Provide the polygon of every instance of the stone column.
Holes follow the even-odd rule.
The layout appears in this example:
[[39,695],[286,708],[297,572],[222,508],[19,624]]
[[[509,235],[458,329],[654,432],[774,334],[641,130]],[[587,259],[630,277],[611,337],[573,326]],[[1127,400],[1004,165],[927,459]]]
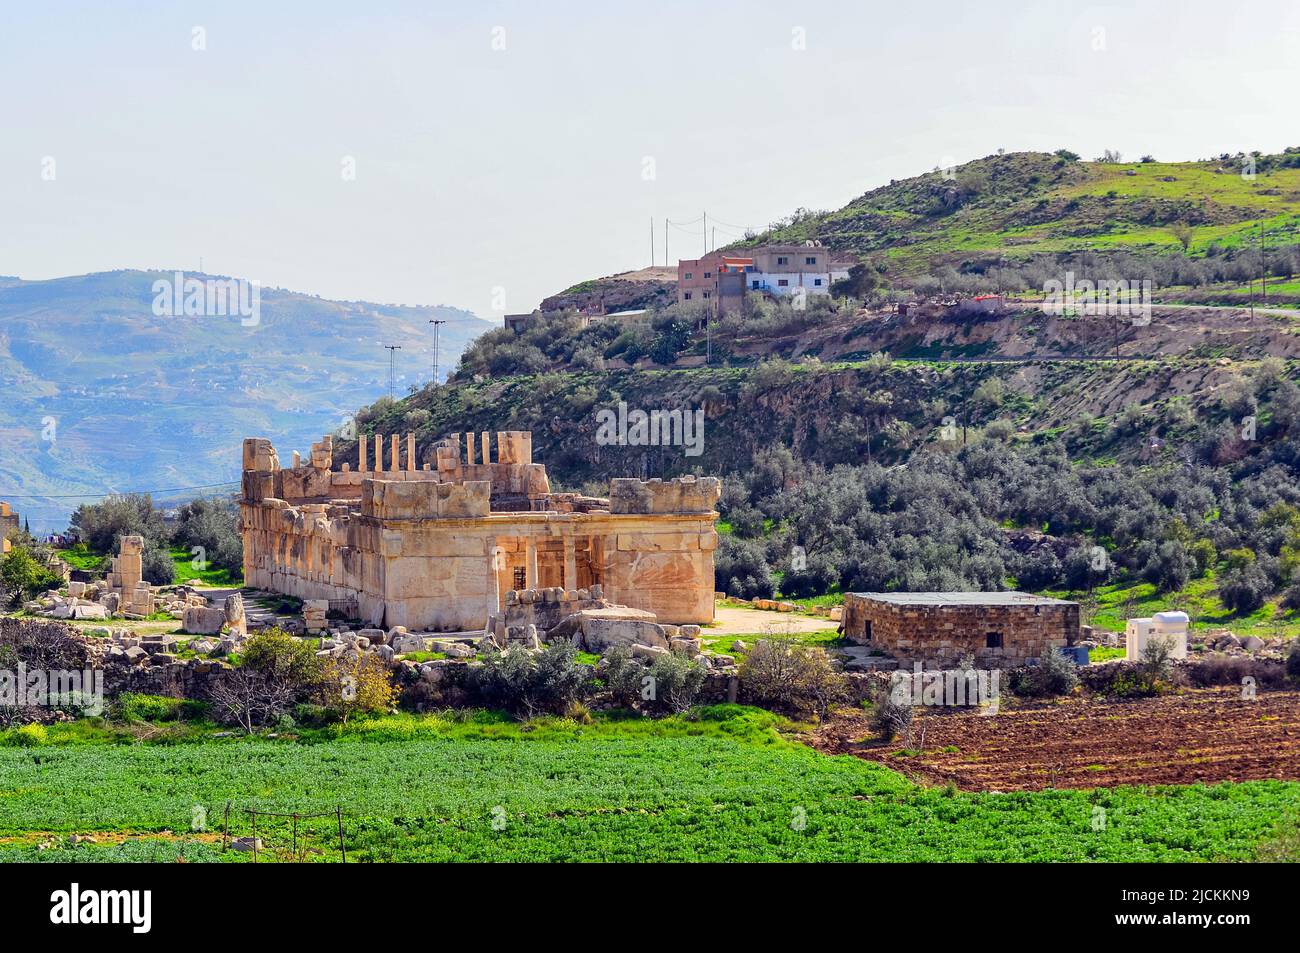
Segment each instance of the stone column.
[[465,433],[466,441],[466,466],[474,466],[474,434],[470,432]]
[[485,567],[487,572],[488,578],[486,605],[488,620],[485,624],[485,631],[491,631],[491,616],[501,611],[500,598],[500,582],[492,548],[496,543],[490,540],[488,544],[488,554]]
[[413,472],[417,469],[416,464],[416,442],[414,433],[411,432],[406,435],[406,440],[407,472]]
[[398,472],[401,470],[399,448],[399,436],[393,433],[390,437],[390,446],[391,450],[390,457],[390,469],[394,472]]
[[567,535],[563,540],[564,550],[564,560],[563,585],[566,590],[572,590],[577,589],[577,573],[575,539]]
[[381,473],[384,471],[383,462],[383,436],[378,434],[374,436],[374,472]]
[[358,437],[359,471],[363,473],[367,471],[367,435],[359,433]]
[[535,589],[539,587],[538,564],[538,553],[536,540],[531,536],[526,538],[526,588]]
[[490,432],[481,432],[482,463],[487,464],[490,462]]

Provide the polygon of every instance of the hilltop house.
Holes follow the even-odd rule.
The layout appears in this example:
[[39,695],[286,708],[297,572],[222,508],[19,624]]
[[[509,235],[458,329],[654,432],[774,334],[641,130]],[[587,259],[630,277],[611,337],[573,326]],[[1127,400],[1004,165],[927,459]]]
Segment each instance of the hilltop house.
[[763,293],[787,298],[802,292],[808,295],[828,295],[833,282],[848,277],[850,263],[833,260],[831,251],[817,242],[764,245],[739,252],[716,251],[694,260],[680,260],[678,266],[678,304],[705,303],[717,313],[736,313],[742,309],[745,293]]

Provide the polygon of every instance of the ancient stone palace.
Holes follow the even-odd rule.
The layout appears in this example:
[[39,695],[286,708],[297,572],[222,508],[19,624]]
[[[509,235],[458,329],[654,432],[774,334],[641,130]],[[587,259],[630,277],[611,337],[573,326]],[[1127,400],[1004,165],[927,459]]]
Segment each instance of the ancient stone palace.
[[721,491],[718,478],[683,477],[669,481],[613,479],[608,499],[552,492],[544,466],[532,462],[531,432],[497,432],[494,454],[490,433],[457,435],[429,448],[433,463],[420,461],[415,436],[359,437],[355,470],[351,461],[336,464],[332,436],[315,443],[306,462],[295,451],[291,466],[282,469],[275,449],[266,438],[244,440],[241,510],[246,585],[312,600],[328,600],[330,609],[373,625],[448,632],[484,630],[491,613],[503,612],[509,591],[552,589],[574,601],[598,584],[609,601],[654,613],[661,623],[682,624],[712,622],[716,507]]

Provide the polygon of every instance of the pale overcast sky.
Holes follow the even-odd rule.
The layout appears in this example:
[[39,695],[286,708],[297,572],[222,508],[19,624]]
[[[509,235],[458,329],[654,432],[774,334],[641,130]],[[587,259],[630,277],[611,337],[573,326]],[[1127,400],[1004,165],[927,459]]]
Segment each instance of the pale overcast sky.
[[[729,226],[761,226],[799,207],[832,208],[879,184],[997,151],[1072,149],[1090,158],[1106,149],[1173,160],[1300,144],[1300,5],[1293,0],[1126,2],[738,2],[548,0],[544,2],[74,2],[0,0],[0,273],[35,279],[117,268],[204,268],[327,297],[467,307],[488,318],[526,309],[578,280],[648,265],[651,218],[661,263],[664,217],[686,222],[708,210],[722,243],[736,235]],[[672,260],[704,250],[696,224],[669,234]]]

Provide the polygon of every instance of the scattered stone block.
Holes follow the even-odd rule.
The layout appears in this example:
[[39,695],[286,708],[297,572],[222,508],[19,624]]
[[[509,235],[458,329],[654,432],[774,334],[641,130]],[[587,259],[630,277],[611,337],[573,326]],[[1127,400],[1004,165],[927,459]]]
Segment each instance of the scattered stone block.
[[227,613],[224,609],[201,607],[189,607],[184,610],[182,624],[185,631],[194,634],[219,634],[227,622]]

